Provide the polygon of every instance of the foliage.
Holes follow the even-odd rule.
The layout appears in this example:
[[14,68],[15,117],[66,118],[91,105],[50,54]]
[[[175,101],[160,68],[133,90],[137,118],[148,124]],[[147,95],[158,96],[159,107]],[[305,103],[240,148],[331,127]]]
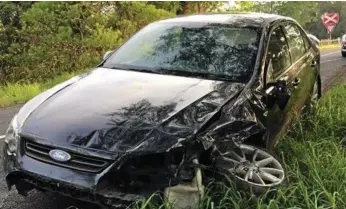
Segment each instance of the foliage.
[[279,1],[275,2],[271,1],[244,2],[243,2],[239,1],[241,2],[236,2],[237,7],[230,10],[237,11],[246,11],[257,12],[272,13],[291,17],[296,20],[309,32],[315,35],[319,38],[324,39],[329,38],[329,36],[321,21],[321,16],[326,12],[334,12],[339,13],[340,17],[340,21],[332,33],[332,37],[336,38],[341,36],[346,33],[346,2],[338,1],[325,1],[321,2],[305,1]]
[[21,14],[31,7],[31,2],[0,2],[0,82],[4,81],[5,75],[10,74],[11,67],[15,64],[12,58],[21,51],[19,44],[23,41],[19,31],[20,31],[22,26],[21,23]]
[[159,8],[154,5],[143,2],[37,2],[33,3],[1,2],[0,7],[0,51],[2,52],[0,56],[0,83],[15,82],[21,83],[36,82],[42,82],[55,76],[63,73],[92,67],[101,61],[101,57],[106,51],[115,49],[119,46],[134,33],[142,27],[153,21],[160,19],[174,16],[175,14]]
[[179,11],[178,9],[177,14],[185,14],[198,13],[213,12],[218,11],[219,7],[221,6],[222,2],[218,1],[208,1],[202,2],[196,1],[192,2],[186,1],[181,1],[180,4]]
[[170,17],[183,13],[201,13],[216,10],[221,3],[217,2],[0,2],[0,84],[11,82],[24,83],[41,82],[63,73],[92,67],[101,61],[101,57],[106,51],[116,49],[142,27],[157,20]]
[[312,22],[317,20],[317,8],[318,4],[317,2],[297,1],[279,1],[275,2],[269,1],[271,2],[238,2],[238,7],[234,10],[243,11],[249,11],[258,12],[271,13],[278,14],[291,17],[296,20],[301,24],[304,25],[307,23]]
[[246,1],[239,1],[235,2],[235,4],[236,6],[230,9],[230,10],[234,11],[249,12],[254,11],[254,2]]

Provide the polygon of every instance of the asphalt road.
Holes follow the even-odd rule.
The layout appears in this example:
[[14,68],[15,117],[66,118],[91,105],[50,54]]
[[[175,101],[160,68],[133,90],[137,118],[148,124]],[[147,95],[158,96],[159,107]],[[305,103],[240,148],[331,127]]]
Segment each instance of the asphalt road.
[[[30,192],[26,198],[17,194],[14,188],[10,191],[8,191],[4,180],[5,178],[2,167],[2,162],[0,162],[0,209],[33,209],[31,208],[40,209],[65,209],[73,205],[81,209],[97,209],[98,207],[89,203],[85,203],[50,193],[42,193],[34,191]],[[335,49],[333,50],[324,50],[321,54],[321,76],[323,88],[323,91],[327,91],[331,86],[342,78],[346,78],[346,58],[341,57],[340,49]],[[0,156],[2,161],[3,135],[11,119],[21,106],[20,104],[12,107],[0,109]]]

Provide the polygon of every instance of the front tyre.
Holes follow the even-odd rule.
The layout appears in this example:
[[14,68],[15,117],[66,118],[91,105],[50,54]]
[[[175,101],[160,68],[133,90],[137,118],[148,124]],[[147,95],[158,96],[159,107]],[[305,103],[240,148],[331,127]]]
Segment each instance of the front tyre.
[[342,57],[346,57],[346,52],[341,52],[342,56]]

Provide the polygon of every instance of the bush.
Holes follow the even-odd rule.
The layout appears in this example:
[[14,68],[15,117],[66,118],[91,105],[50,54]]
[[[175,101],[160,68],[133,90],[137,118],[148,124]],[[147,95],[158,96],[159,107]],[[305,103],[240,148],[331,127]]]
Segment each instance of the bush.
[[[20,21],[6,29],[15,30],[20,40],[11,40],[8,46],[3,46],[6,52],[0,55],[0,83],[25,83],[42,82],[61,74],[89,68],[94,66],[100,62],[104,53],[109,50],[116,49],[135,32],[147,24],[156,20],[175,15],[162,9],[156,9],[153,5],[141,2],[35,2],[26,10],[19,15]],[[0,36],[2,26],[0,24]],[[7,6],[12,3],[6,3]]]

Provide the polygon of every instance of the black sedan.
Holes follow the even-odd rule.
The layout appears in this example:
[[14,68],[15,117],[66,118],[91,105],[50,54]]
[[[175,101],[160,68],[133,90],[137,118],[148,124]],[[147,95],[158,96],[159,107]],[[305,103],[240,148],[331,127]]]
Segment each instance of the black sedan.
[[275,15],[251,14],[196,15],[174,18],[155,22],[143,28],[117,50],[106,54],[103,61],[92,71],[64,82],[39,95],[27,103],[12,120],[6,135],[4,148],[6,179],[9,188],[15,185],[19,193],[25,195],[31,190],[52,191],[84,200],[115,207],[122,207],[157,192],[172,201],[180,198],[177,204],[193,203],[192,197],[203,195],[203,184],[216,175],[259,191],[280,184],[284,178],[284,171],[280,163],[271,153],[278,141],[284,134],[296,115],[309,108],[321,95],[319,50],[309,39],[306,33],[298,23],[290,18]]

